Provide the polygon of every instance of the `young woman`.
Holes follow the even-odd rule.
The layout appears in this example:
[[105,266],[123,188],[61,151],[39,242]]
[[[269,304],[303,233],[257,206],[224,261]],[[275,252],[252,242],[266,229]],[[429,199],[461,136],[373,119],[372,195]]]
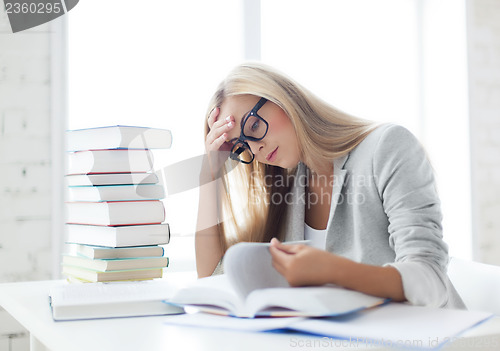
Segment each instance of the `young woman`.
[[[212,180],[201,187],[196,239],[196,255],[198,275],[202,277],[223,272],[221,264],[225,250],[232,244],[239,241],[270,242],[274,268],[283,275],[292,286],[335,284],[376,296],[423,305],[463,308],[463,303],[446,275],[448,260],[447,247],[442,238],[440,202],[436,190],[432,168],[421,145],[409,131],[397,125],[379,125],[347,115],[319,99],[294,81],[273,69],[261,64],[249,63],[237,66],[219,86],[210,103],[206,120],[206,147],[208,158],[202,176]],[[283,245],[281,241],[304,240],[311,240],[311,245]]]

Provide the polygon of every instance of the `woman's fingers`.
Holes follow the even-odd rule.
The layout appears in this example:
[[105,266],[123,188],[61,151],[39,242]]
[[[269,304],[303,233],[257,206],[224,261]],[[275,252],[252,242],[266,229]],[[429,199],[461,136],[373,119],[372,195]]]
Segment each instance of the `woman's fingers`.
[[273,247],[279,249],[279,250],[288,254],[294,254],[300,251],[304,246],[305,245],[297,244],[287,244],[281,243],[278,239],[274,238],[273,238],[270,243],[271,243],[271,247]]
[[271,246],[273,246],[280,245],[281,243],[277,238],[273,237],[270,242]]
[[230,116],[225,119],[218,120],[213,123],[209,133],[207,134],[206,143],[207,151],[212,151],[217,150],[222,145],[219,140],[216,147],[212,144],[222,136],[226,132],[226,138],[224,141],[227,139],[227,134],[234,126],[234,117]]
[[286,262],[288,258],[286,253],[275,247],[271,246],[269,249],[272,257],[272,262],[273,266],[277,271],[283,275],[285,272],[285,262]]
[[220,109],[217,107],[216,107],[212,109],[212,110],[209,114],[207,122],[210,129],[212,126],[217,119],[220,112]]
[[234,128],[235,120],[233,116],[228,116],[225,118],[220,118],[220,109],[216,107],[209,114],[207,122],[209,127],[209,131],[205,140],[205,148],[208,158],[209,169],[212,179],[216,178],[220,171],[222,166],[228,157],[232,146],[228,141],[228,133]]
[[212,142],[211,146],[212,151],[214,151],[219,150],[221,146],[225,143],[227,138],[227,134],[225,133],[224,133],[221,135]]
[[289,254],[295,254],[299,252],[305,248],[306,247],[308,246],[300,244],[296,244],[284,245],[282,243],[282,247],[284,247],[284,251],[285,251]]

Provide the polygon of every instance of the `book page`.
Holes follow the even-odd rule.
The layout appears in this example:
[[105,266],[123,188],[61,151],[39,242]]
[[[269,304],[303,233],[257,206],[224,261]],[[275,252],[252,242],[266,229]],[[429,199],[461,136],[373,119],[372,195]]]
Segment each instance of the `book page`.
[[385,299],[364,294],[356,291],[334,286],[318,286],[310,287],[274,288],[254,291],[247,297],[247,314],[255,316],[307,316],[311,317],[328,316],[336,316],[383,304],[386,300]]
[[243,242],[231,246],[226,253],[224,259],[224,270],[227,275],[237,294],[243,298],[246,298],[252,290],[279,287],[289,287],[289,284],[283,276],[273,268],[271,255],[269,251],[270,243],[253,243]]
[[188,305],[195,306],[204,311],[221,314],[224,312],[219,309],[214,307],[220,307],[228,312],[225,314],[235,315],[239,315],[241,309],[243,305],[243,301],[234,291],[230,284],[226,275],[218,275],[199,279],[191,285],[176,292],[167,302],[182,305]]

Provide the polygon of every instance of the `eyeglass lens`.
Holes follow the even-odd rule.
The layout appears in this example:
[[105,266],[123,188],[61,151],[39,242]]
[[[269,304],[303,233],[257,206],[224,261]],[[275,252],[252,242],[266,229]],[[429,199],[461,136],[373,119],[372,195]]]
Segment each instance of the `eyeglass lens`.
[[250,115],[245,122],[243,131],[244,135],[248,137],[252,137],[258,139],[262,138],[266,135],[267,128],[266,124],[258,117],[254,115]]
[[254,156],[250,149],[248,147],[246,143],[238,141],[233,147],[230,156],[231,159],[239,161],[245,163],[249,163],[253,161]]

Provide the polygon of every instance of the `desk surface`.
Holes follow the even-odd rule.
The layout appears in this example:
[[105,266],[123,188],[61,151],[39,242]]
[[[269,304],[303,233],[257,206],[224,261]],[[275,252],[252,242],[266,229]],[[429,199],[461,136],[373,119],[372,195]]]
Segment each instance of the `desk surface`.
[[[294,350],[301,349],[298,345],[313,345],[309,349],[325,348],[320,345],[321,338],[303,334],[289,333],[258,333],[173,326],[163,324],[164,316],[109,319],[80,321],[58,322],[53,321],[48,301],[48,292],[51,286],[64,283],[61,281],[39,281],[18,283],[0,284],[0,305],[4,308],[30,332],[32,336],[52,351],[107,350],[118,350],[122,351],[133,350],[214,350]],[[497,350],[500,345],[500,317],[496,317],[466,332],[461,340],[455,344],[447,345],[446,349],[464,350],[463,346],[465,341],[474,343],[481,350]],[[361,345],[347,346],[334,349],[375,349]]]

